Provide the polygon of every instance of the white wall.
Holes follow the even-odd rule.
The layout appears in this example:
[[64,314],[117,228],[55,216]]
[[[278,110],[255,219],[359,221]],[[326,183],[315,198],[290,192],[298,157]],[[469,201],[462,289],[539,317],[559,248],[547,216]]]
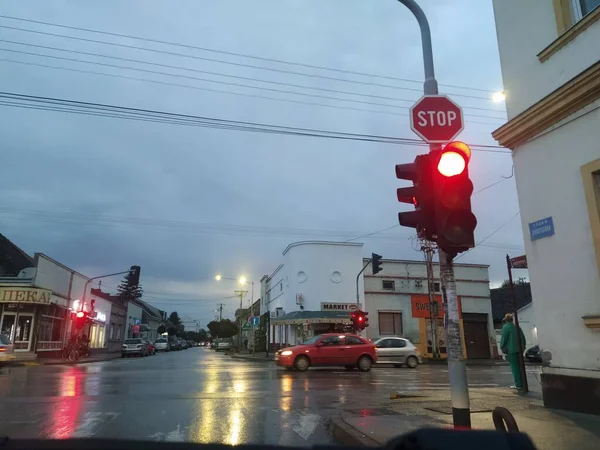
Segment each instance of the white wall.
[[[322,302],[352,303],[356,301],[356,276],[362,268],[362,244],[307,241],[290,244],[283,253],[283,267],[273,275],[269,283],[270,293],[270,299],[269,310],[274,312],[277,307],[281,307],[287,313],[301,309],[296,304],[296,294],[301,293],[304,299],[304,310],[320,311]],[[362,289],[362,280],[359,280],[359,289],[362,303],[363,296]]]
[[[51,290],[56,294],[65,299],[69,299],[69,286],[71,283],[70,294],[71,300],[82,298],[83,291],[87,278],[84,276],[64,266],[43,254],[36,254],[37,262],[37,268],[34,283],[38,287]],[[58,302],[59,300],[55,294],[53,297],[57,300],[57,303],[62,304],[62,301]],[[61,306],[72,306],[65,303]],[[88,299],[89,297],[90,287],[88,287]]]
[[504,87],[507,94],[507,107],[509,120],[519,114],[596,62],[600,59],[600,22],[594,23],[583,33],[542,63],[538,60],[537,55],[558,37],[552,1],[494,0],[493,1]]
[[534,309],[531,303],[518,311],[518,315],[519,325],[523,332],[525,336],[526,342],[526,347],[529,348],[534,346],[538,344],[537,330],[534,312]]
[[[514,159],[520,209],[531,283],[534,313],[538,324],[538,335],[540,347],[552,354],[552,366],[588,369],[600,369],[600,334],[585,327],[581,316],[600,314],[600,282],[580,170],[580,166],[600,157],[600,135],[597,128],[600,123],[600,111],[596,110],[526,144],[515,153]],[[531,241],[527,224],[549,216],[553,217],[555,236]],[[600,100],[590,107],[600,106]]]

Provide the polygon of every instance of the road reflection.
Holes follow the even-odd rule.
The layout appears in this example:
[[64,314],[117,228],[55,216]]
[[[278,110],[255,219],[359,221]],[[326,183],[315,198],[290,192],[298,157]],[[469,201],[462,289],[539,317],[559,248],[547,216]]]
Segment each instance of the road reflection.
[[50,423],[49,428],[46,433],[50,439],[65,439],[71,437],[75,430],[76,426],[81,414],[83,400],[82,395],[84,391],[85,374],[84,371],[76,367],[71,367],[62,372],[59,379],[58,388],[59,400],[53,406],[50,416]]

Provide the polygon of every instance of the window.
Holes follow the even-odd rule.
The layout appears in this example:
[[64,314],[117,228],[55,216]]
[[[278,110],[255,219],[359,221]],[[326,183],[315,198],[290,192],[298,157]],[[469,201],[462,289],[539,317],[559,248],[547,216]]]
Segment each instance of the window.
[[379,334],[383,336],[384,335],[402,335],[402,312],[379,312],[378,316],[379,328]]
[[363,345],[364,343],[360,338],[352,336],[346,336],[345,339],[345,344],[348,345]]
[[440,287],[440,283],[438,282],[434,282],[434,292],[440,292],[441,288]]
[[395,282],[392,280],[382,280],[382,289],[385,290],[395,290]]
[[574,22],[581,20],[585,16],[591,12],[597,7],[600,6],[600,0],[571,0],[571,6]]
[[402,348],[406,347],[406,341],[402,339],[392,339],[392,347],[397,348]]
[[341,340],[339,337],[335,336],[325,337],[322,341],[320,341],[323,345],[328,346],[342,345],[341,344]]
[[597,270],[600,275],[600,159],[588,163],[581,167],[581,172],[583,181],[583,185],[586,203],[588,211],[591,234],[592,238],[591,242],[594,247],[596,256]]

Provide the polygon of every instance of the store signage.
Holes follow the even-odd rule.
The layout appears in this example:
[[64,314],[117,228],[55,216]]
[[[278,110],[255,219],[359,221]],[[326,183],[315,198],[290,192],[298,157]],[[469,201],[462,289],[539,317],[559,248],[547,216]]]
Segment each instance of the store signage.
[[[411,313],[413,318],[430,318],[430,304],[428,295],[411,295]],[[438,305],[437,309],[438,311],[437,318],[444,318],[444,313],[442,303],[442,295],[435,295],[434,300]],[[458,301],[459,316],[462,320],[462,308],[461,301],[460,297],[457,297]]]
[[18,303],[41,304],[50,304],[50,299],[52,292],[49,290],[34,288],[3,287],[0,287],[0,303]]
[[321,303],[321,310],[326,311],[353,311],[357,309],[362,308],[362,304],[352,303]]

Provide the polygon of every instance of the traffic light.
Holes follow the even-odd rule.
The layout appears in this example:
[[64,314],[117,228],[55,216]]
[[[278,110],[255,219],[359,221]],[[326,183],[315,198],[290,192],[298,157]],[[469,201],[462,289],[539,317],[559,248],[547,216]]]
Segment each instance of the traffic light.
[[435,234],[435,220],[433,196],[432,169],[432,162],[435,157],[431,154],[418,155],[412,163],[395,165],[395,169],[397,178],[412,181],[414,185],[411,187],[397,188],[397,198],[399,202],[413,204],[416,210],[401,212],[398,215],[400,226],[415,228],[419,236],[431,240]]
[[356,331],[361,331],[368,327],[368,316],[367,318],[368,313],[359,309],[354,311],[350,314],[351,319],[353,328]]
[[363,318],[362,325],[362,329],[364,329],[369,326],[368,321],[369,321],[368,317],[367,317],[369,313],[365,311],[366,312],[361,311],[362,313]]
[[382,271],[382,256],[374,253],[372,253],[372,269],[373,275],[375,275],[381,271]]
[[74,323],[76,331],[77,330],[79,330],[83,328],[86,322],[87,318],[87,313],[84,311],[77,311],[75,314],[75,319]]
[[476,216],[472,213],[470,199],[473,192],[473,184],[469,178],[468,167],[471,151],[467,144],[459,141],[453,141],[448,144],[440,151],[431,152],[434,156],[435,166],[433,173],[432,185],[434,190],[434,211],[436,240],[439,248],[452,256],[474,247],[474,233],[477,223]]
[[358,319],[357,321],[358,315],[358,311],[354,311],[350,313],[350,316],[353,330],[358,330]]
[[140,266],[135,265],[130,267],[130,269],[129,276],[127,280],[129,286],[137,286],[139,283],[141,268]]

